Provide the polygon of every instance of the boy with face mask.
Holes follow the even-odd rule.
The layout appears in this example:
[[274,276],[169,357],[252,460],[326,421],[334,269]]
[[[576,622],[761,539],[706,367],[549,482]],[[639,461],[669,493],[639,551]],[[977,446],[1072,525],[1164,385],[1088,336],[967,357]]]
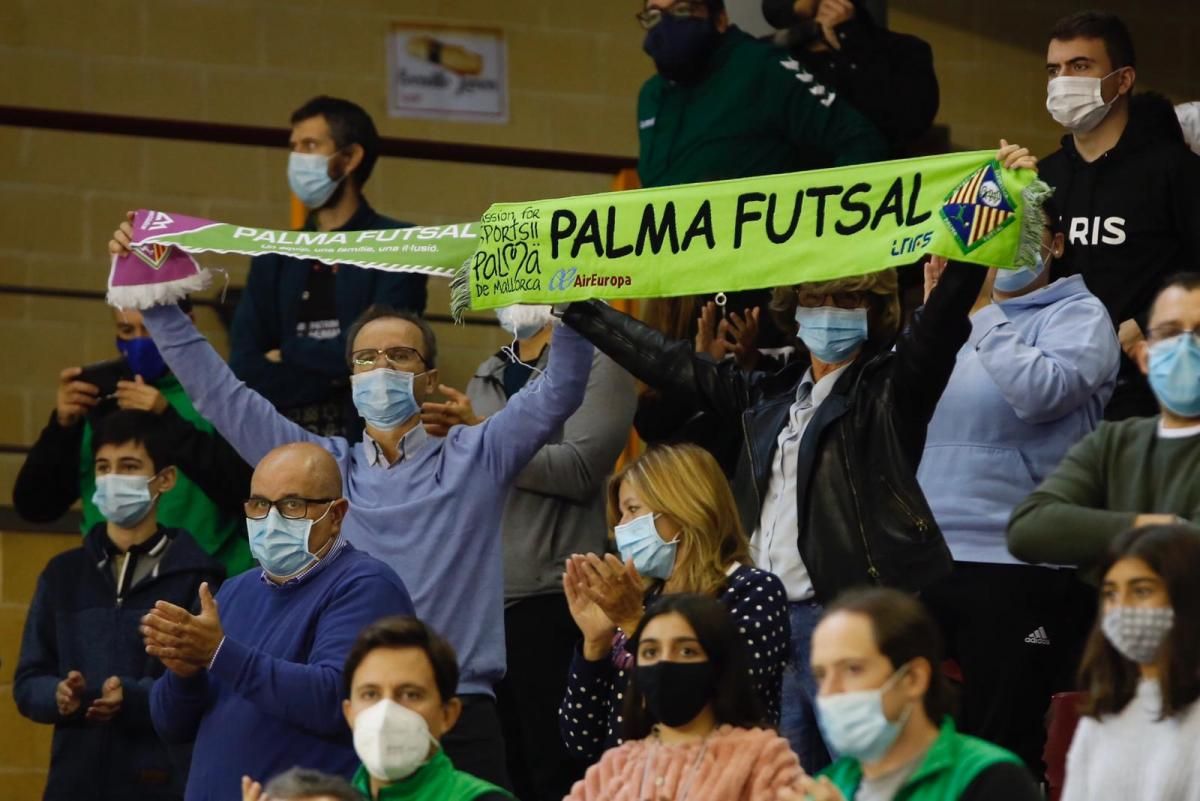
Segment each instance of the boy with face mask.
[[[157,512],[164,525],[188,530],[205,552],[220,560],[231,577],[254,566],[238,511],[249,482],[250,469],[192,405],[177,378],[167,368],[138,311],[113,309],[117,350],[126,363],[130,379],[118,381],[114,395],[102,398],[98,387],[80,379],[81,367],[69,367],[60,373],[56,407],[21,468],[13,489],[13,505],[22,517],[33,522],[48,522],[63,516],[77,499],[81,502],[82,531],[85,535],[106,518],[92,499],[96,484],[92,466],[94,424],[117,409],[147,412],[156,416],[165,447],[175,455],[175,490],[163,497]],[[184,299],[178,306],[191,316],[193,306]]]
[[404,800],[412,801],[512,801],[512,796],[502,789],[456,769],[440,747],[441,737],[455,726],[463,707],[457,696],[458,672],[457,658],[452,646],[415,617],[392,617],[378,621],[362,631],[347,657],[343,674],[345,694],[342,711],[353,732],[355,750],[363,763],[352,779],[356,788],[372,801]]
[[177,470],[163,441],[159,418],[148,412],[116,411],[104,420],[95,434],[95,489],[91,499],[104,516],[89,532],[82,546],[52,558],[40,577],[27,617],[13,691],[20,712],[31,720],[56,726],[45,798],[178,799],[182,796],[182,776],[151,726],[148,690],[164,668],[146,656],[137,633],[139,618],[160,599],[191,606],[201,583],[216,587],[225,575],[221,564],[203,552],[186,530],[161,526],[158,515],[161,500],[177,489]]
[[1066,131],[1061,148],[1040,162],[1040,177],[1054,187],[1066,230],[1065,250],[1054,271],[1054,278],[1081,273],[1089,289],[1105,304],[1114,327],[1119,329],[1124,355],[1118,383],[1105,417],[1111,420],[1156,413],[1155,399],[1135,366],[1135,350],[1147,331],[1146,316],[1158,286],[1175,265],[1200,263],[1200,157],[1188,150],[1170,101],[1150,93],[1133,96],[1136,78],[1134,47],[1128,29],[1118,17],[1108,12],[1083,11],[1059,20],[1051,31],[1047,54],[1047,111]]
[[1155,300],[1150,313],[1147,338],[1138,344],[1135,354],[1141,371],[1146,374],[1161,409],[1159,416],[1106,423],[1071,449],[1057,469],[1014,511],[1008,527],[1008,545],[1013,556],[1027,562],[1090,566],[1103,556],[1112,540],[1120,533],[1137,525],[1195,523],[1200,510],[1200,484],[1195,480],[1200,465],[1200,273],[1181,273],[1170,279]]

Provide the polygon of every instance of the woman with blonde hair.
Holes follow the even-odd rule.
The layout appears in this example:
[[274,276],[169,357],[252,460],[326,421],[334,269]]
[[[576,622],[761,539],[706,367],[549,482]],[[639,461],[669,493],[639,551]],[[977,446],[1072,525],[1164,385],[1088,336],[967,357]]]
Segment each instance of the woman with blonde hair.
[[778,577],[750,565],[749,546],[729,484],[714,457],[699,446],[687,444],[652,447],[613,476],[608,487],[607,514],[620,555],[575,555],[568,561],[563,583],[570,610],[584,637],[568,673],[568,689],[559,713],[560,729],[571,754],[595,761],[606,748],[620,743],[623,718],[621,707],[633,656],[626,648],[627,638],[638,628],[648,603],[662,594],[696,593],[719,599],[733,616],[750,658],[750,676],[770,722],[778,722],[782,673],[788,657],[790,632],[785,591]]

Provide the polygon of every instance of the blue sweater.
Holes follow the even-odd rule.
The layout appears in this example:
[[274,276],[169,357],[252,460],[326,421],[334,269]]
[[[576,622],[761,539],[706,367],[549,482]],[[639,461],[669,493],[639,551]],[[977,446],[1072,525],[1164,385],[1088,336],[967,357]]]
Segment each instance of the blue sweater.
[[351,506],[342,530],[350,541],[394,568],[411,593],[419,616],[448,639],[457,651],[461,670],[459,693],[490,695],[505,669],[503,609],[503,566],[500,525],[509,487],[521,470],[581,404],[590,371],[593,347],[566,326],[555,330],[546,374],[529,383],[501,410],[478,426],[456,426],[447,438],[432,438],[389,467],[368,457],[367,443],[315,436],[280,415],[268,401],[239,382],[177,306],[147,309],[143,317],[161,352],[199,410],[251,465],[273,448],[294,441],[315,442],[333,453],[340,466]]
[[1096,427],[1115,385],[1120,349],[1105,307],[1085,286],[1081,276],[1071,276],[1027,295],[989,305],[972,316],[972,334],[958,356],[956,366],[931,422],[917,477],[956,561],[1019,564],[1008,552],[1004,536],[1010,512],[1057,466],[1070,447]]
[[296,765],[351,777],[358,764],[349,729],[342,714],[342,667],[355,638],[365,626],[385,616],[413,613],[412,601],[393,570],[341,539],[323,561],[299,579],[278,586],[271,583],[256,569],[225,582],[216,597],[225,637],[210,668],[184,680],[169,671],[154,684],[149,701],[154,727],[168,745],[195,741],[185,797],[186,801],[225,801],[240,797],[240,780],[243,775],[265,780]]

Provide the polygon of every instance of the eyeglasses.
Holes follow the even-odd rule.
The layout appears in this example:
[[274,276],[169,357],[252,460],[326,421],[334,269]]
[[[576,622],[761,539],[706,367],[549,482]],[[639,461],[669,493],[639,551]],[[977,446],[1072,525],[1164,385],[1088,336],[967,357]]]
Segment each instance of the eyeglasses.
[[678,0],[667,8],[655,7],[648,8],[636,14],[635,17],[643,29],[650,30],[658,25],[665,14],[681,19],[707,16],[707,4],[701,0]]
[[278,510],[281,516],[287,519],[302,519],[308,517],[308,508],[310,504],[330,504],[338,499],[332,498],[306,498],[290,496],[274,501],[260,497],[251,497],[244,502],[244,513],[247,518],[257,520],[267,518],[273,505]]
[[814,308],[825,305],[826,298],[830,300],[833,306],[843,309],[852,309],[862,307],[867,296],[861,292],[846,292],[824,293],[807,292],[798,288],[795,292],[798,304],[803,307]]
[[1189,330],[1173,324],[1167,324],[1150,329],[1147,339],[1150,342],[1160,342],[1171,339],[1186,334],[1190,334],[1199,346],[1200,344],[1200,328]]
[[355,351],[351,354],[351,363],[353,367],[375,367],[382,355],[389,367],[402,370],[418,365],[424,366],[426,363],[424,357],[416,349],[400,346],[383,349],[362,349]]

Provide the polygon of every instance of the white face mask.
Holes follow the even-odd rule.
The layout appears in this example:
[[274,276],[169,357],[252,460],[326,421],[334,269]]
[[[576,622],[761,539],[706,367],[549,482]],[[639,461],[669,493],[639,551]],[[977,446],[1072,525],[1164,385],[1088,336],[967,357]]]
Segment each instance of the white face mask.
[[495,310],[501,327],[519,340],[527,339],[537,333],[552,322],[554,318],[551,313],[551,305],[542,305],[517,304]]
[[1101,78],[1089,77],[1059,76],[1053,79],[1048,83],[1046,107],[1053,119],[1073,133],[1088,133],[1097,127],[1107,114],[1120,95],[1115,95],[1112,101],[1105,103],[1102,96],[1102,81],[1119,71],[1118,69]]
[[381,781],[397,781],[409,777],[428,761],[430,746],[438,744],[429,731],[428,724],[421,715],[389,699],[384,699],[359,713],[354,722],[353,739],[355,750],[368,773]]

